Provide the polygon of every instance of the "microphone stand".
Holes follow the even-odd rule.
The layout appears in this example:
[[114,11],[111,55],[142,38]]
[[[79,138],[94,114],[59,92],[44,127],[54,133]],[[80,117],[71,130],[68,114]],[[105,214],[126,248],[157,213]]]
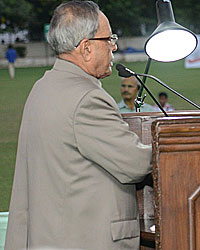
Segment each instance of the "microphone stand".
[[153,100],[158,106],[167,118],[168,116],[168,115],[165,110],[164,110],[160,104],[153,95],[150,90],[146,87],[145,83],[141,80],[137,74],[133,74],[140,83],[142,86],[147,92]]

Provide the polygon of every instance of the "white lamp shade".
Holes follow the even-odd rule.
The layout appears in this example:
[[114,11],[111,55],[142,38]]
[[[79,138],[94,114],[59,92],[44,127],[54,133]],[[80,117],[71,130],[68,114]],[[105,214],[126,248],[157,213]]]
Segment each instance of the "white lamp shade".
[[182,59],[189,55],[189,54],[193,52],[197,45],[197,40],[195,35],[191,32],[186,29],[169,29],[155,34],[151,37],[148,40],[145,45],[145,51],[148,56],[153,59],[159,61],[166,62],[170,62]]

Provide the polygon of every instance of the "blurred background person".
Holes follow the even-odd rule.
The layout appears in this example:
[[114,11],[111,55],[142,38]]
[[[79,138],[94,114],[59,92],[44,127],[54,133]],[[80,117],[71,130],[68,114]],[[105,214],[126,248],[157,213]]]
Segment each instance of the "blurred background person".
[[8,61],[8,66],[9,74],[11,79],[14,79],[15,75],[15,66],[14,64],[17,57],[17,55],[16,51],[11,44],[8,47],[7,51],[6,52],[6,58]]
[[[136,110],[134,102],[137,96],[138,92],[140,88],[140,85],[136,77],[134,76],[132,76],[128,78],[123,78],[121,83],[121,87],[120,92],[121,90],[122,99],[120,103],[118,103],[118,106],[121,114],[122,113],[136,112]],[[150,105],[145,103],[140,107],[140,112],[153,112],[155,111],[153,107],[153,106]]]
[[[173,111],[174,109],[168,102],[168,96],[166,92],[160,92],[158,96],[158,99],[160,100],[158,100],[162,107],[165,111]],[[156,104],[154,107],[155,112],[156,111],[160,111],[160,109]]]

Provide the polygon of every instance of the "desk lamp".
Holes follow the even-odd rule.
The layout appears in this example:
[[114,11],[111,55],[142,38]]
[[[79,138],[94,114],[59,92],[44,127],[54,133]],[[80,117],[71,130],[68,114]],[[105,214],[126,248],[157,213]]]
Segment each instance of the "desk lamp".
[[[190,54],[196,49],[198,41],[197,38],[193,32],[180,25],[175,22],[175,20],[170,0],[158,0],[156,3],[156,9],[158,22],[158,26],[155,30],[150,36],[147,40],[144,47],[145,52],[148,57],[146,68],[144,73],[148,74],[151,62],[151,59],[162,62],[171,62],[179,60],[184,58]],[[144,86],[141,86],[137,97],[135,101],[136,110],[140,112],[140,108],[143,103],[145,96],[142,100],[142,94]],[[143,78],[144,85],[146,81],[146,75]]]
[[174,17],[172,6],[170,0],[158,0],[156,3],[156,7],[158,22],[158,26],[155,30],[150,36],[147,40],[144,47],[146,54],[152,59],[163,62],[171,62],[179,60],[184,58],[190,54],[194,51],[197,45],[197,38],[194,33],[182,26],[176,23]]

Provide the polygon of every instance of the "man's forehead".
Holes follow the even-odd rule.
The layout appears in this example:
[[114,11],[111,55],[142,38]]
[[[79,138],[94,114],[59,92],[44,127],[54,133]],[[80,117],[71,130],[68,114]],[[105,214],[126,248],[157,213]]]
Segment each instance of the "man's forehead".
[[131,85],[130,84],[134,86],[135,85],[137,85],[137,81],[138,83],[137,79],[133,78],[129,78],[129,79],[126,78],[122,80],[122,83],[127,85]]
[[108,19],[104,14],[104,13],[100,11],[99,14],[99,28],[97,32],[97,34],[104,34],[108,36],[110,36],[111,32],[112,34],[110,24]]

